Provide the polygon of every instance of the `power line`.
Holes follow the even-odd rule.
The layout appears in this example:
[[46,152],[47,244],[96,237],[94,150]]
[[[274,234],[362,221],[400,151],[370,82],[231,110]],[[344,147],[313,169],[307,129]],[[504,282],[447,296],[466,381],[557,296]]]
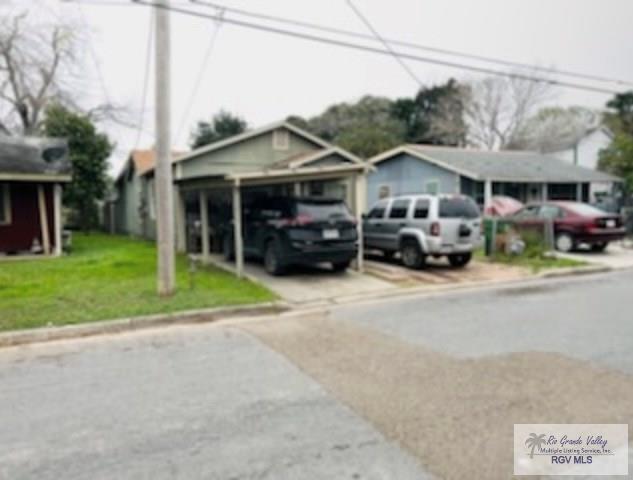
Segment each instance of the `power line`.
[[[181,119],[175,138],[177,140],[179,139],[199,90],[202,79],[205,72],[215,45],[217,37],[219,33],[221,25],[221,20],[219,20],[216,24],[206,51],[195,82]],[[225,15],[223,10],[219,10],[217,15],[221,18]]]
[[379,33],[357,7],[353,4],[352,0],[347,0],[347,3],[356,15],[383,45],[392,55],[398,63],[418,85],[421,89],[424,85],[423,83],[413,71],[396,53],[391,46]]
[[[621,92],[615,90],[576,83],[516,73],[501,71],[493,69],[426,57],[400,52],[394,52],[398,57],[415,61],[434,64],[491,75],[506,77],[550,84],[556,86],[613,95]],[[377,48],[309,34],[264,25],[225,17],[221,20],[225,23],[261,31],[299,38],[315,42],[384,55],[394,55],[390,51]],[[218,16],[172,6],[167,6],[144,0],[131,0],[132,2],[150,7],[169,10],[184,15],[219,21]]]
[[78,9],[79,15],[88,35],[88,44],[90,55],[92,59],[96,69],[99,81],[100,86],[103,94],[108,105],[111,105],[109,93],[106,87],[103,76],[100,64],[97,58],[96,53],[93,46],[91,37],[90,28],[84,14],[81,4],[78,4]]
[[[633,86],[633,81],[617,79],[563,69],[550,68],[497,58],[419,44],[386,37],[382,39],[390,44],[419,50],[465,58],[478,61],[511,67],[543,72],[589,80]],[[332,27],[320,24],[269,15],[237,8],[227,7],[221,4],[204,0],[188,0],[194,4],[218,8],[224,8],[226,12],[269,21],[330,33],[362,39],[376,41],[374,37],[361,33]]]
[[142,94],[142,102],[138,129],[134,149],[137,149],[143,132],[145,115],[148,84],[151,59],[151,55],[153,40],[154,18],[154,12],[151,10],[149,20],[148,35],[146,47]]

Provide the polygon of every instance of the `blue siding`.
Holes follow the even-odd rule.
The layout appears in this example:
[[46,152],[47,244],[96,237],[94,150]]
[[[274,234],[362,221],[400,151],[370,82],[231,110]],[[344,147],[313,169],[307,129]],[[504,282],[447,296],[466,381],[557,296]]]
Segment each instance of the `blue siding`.
[[438,193],[459,193],[460,184],[458,174],[404,153],[376,164],[377,171],[370,173],[368,177],[367,188],[367,206],[369,207],[379,199],[379,191],[381,184],[390,186],[391,195],[427,193],[425,184],[430,181],[437,181],[439,188]]

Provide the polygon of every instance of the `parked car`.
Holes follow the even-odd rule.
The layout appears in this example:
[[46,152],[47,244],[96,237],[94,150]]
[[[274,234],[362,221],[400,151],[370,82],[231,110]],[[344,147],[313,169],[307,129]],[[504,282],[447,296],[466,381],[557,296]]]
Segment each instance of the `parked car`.
[[[358,239],[356,222],[345,203],[340,199],[283,197],[260,198],[243,208],[243,241],[245,257],[263,259],[265,270],[272,275],[282,275],[290,265],[312,265],[325,262],[331,263],[334,271],[345,271],[356,256]],[[232,226],[224,237],[224,255],[228,258],[234,257],[234,243]]]
[[581,243],[588,244],[593,251],[604,251],[609,242],[623,239],[626,232],[623,226],[622,219],[619,215],[611,214],[585,203],[569,201],[554,201],[550,202],[529,204],[511,217],[520,227],[544,231],[546,222],[553,221],[555,246],[558,251],[567,252],[576,248]]
[[480,243],[481,216],[479,208],[470,197],[459,195],[406,195],[379,200],[364,218],[363,227],[364,246],[368,249],[380,250],[389,258],[399,251],[404,265],[410,268],[422,268],[426,258],[429,254],[435,257],[446,256],[453,267],[462,267],[468,264],[472,257],[472,252]]

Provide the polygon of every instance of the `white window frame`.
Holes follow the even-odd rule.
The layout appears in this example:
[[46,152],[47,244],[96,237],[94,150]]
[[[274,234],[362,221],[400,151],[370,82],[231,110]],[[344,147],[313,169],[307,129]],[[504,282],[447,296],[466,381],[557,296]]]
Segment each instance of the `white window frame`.
[[273,131],[273,140],[272,138],[273,145],[273,149],[280,151],[285,151],[289,149],[289,145],[290,141],[289,139],[290,135],[289,131],[284,129],[278,129]]
[[[434,195],[438,195],[440,192],[440,181],[437,179],[432,179],[425,182],[425,193],[427,194]],[[431,185],[435,185],[434,191],[431,191],[430,187]]]
[[11,202],[10,187],[8,183],[0,183],[0,195],[2,196],[4,209],[2,217],[0,217],[0,225],[3,226],[12,225],[12,213]]
[[[378,196],[378,200],[380,200],[391,197],[392,193],[391,186],[390,184],[379,184],[378,187],[377,192]],[[382,189],[386,189],[386,195],[381,195]]]

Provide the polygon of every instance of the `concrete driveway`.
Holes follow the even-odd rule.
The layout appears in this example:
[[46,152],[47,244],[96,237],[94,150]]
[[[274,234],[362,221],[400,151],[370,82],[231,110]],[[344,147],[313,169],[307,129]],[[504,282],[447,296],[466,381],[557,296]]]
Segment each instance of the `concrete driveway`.
[[607,266],[614,269],[622,269],[633,268],[633,246],[627,244],[626,247],[623,242],[610,243],[605,252],[592,252],[588,250],[581,250],[567,254],[558,254],[562,257],[583,261],[591,264]]

